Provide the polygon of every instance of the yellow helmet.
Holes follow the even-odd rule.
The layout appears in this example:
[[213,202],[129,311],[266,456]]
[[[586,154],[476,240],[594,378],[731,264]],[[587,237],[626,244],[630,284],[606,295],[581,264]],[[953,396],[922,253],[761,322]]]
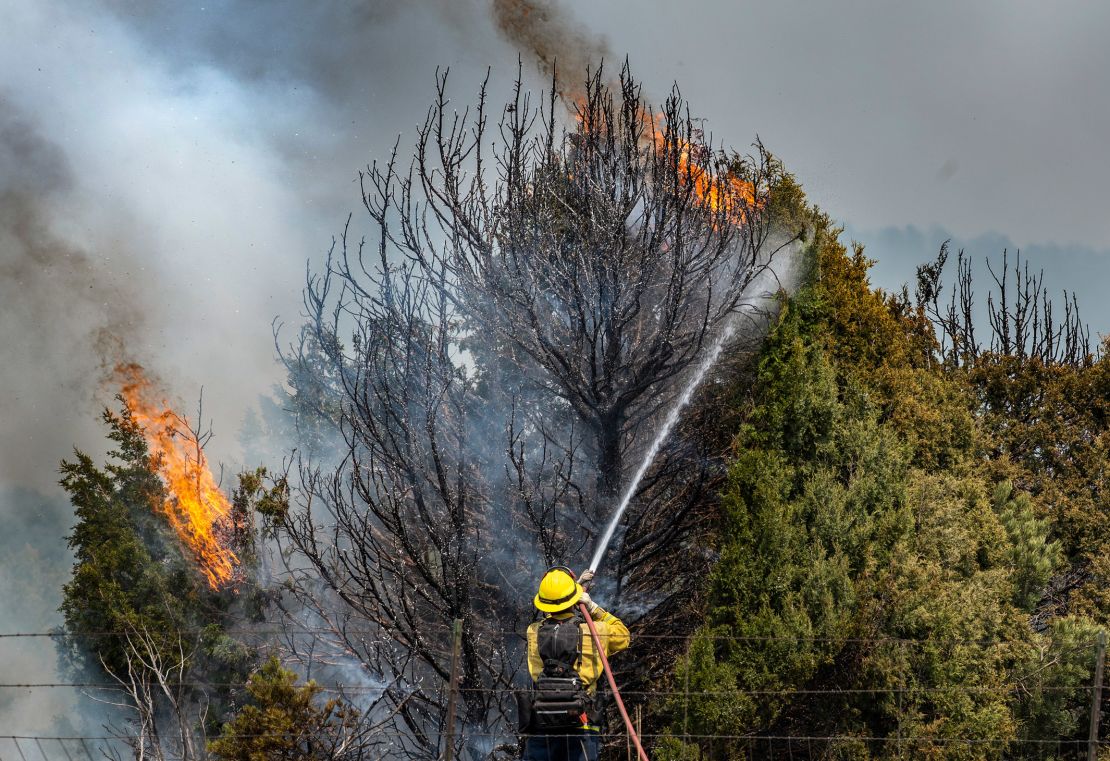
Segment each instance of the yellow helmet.
[[576,581],[573,572],[564,566],[556,566],[546,572],[540,583],[538,593],[534,599],[534,606],[541,611],[548,613],[555,613],[563,611],[573,606],[579,600],[584,590]]

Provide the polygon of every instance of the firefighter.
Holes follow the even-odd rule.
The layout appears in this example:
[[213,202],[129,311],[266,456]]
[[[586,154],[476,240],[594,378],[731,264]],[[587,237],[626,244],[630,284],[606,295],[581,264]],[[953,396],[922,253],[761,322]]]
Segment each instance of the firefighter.
[[595,703],[598,679],[602,676],[602,663],[579,605],[584,604],[592,619],[607,656],[629,647],[629,630],[619,619],[593,602],[583,586],[593,579],[593,571],[586,571],[578,581],[570,568],[558,566],[548,569],[541,581],[533,605],[545,615],[543,619],[530,625],[527,631],[528,669],[533,682],[532,690],[521,703],[521,724],[526,737],[523,761],[596,761],[599,753],[601,710]]

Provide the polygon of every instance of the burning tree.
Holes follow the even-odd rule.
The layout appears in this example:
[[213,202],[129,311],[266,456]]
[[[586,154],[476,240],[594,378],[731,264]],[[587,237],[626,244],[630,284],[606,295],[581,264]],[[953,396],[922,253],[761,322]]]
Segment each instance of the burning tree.
[[[585,101],[576,105],[577,129],[560,139],[555,98],[538,114],[520,90],[500,123],[504,141],[488,168],[481,153],[485,120],[483,97],[471,132],[461,116],[446,120],[447,103],[441,78],[432,115],[420,136],[416,153],[416,187],[408,177],[398,183],[390,166],[368,173],[367,208],[384,235],[389,229],[390,211],[399,191],[401,234],[395,238],[398,250],[421,271],[441,278],[437,288],[475,336],[475,351],[507,360],[537,382],[588,432],[587,455],[597,479],[597,501],[609,504],[621,489],[630,432],[647,423],[674,392],[674,383],[706,342],[737,309],[745,288],[761,266],[768,229],[759,211],[773,169],[763,154],[756,160],[730,160],[701,139],[676,93],[666,100],[661,115],[654,116],[626,68],[617,92],[604,84],[599,70],[587,85]],[[495,170],[498,181],[485,181]],[[544,125],[533,134],[536,119]]]
[[[303,461],[298,500],[274,515],[299,612],[339,666],[353,658],[379,680],[405,732],[398,749],[426,755],[440,748],[452,618],[463,621],[461,657],[463,720],[487,733],[499,727],[520,662],[518,642],[535,572],[554,560],[573,562],[601,528],[628,476],[626,461],[645,448],[660,414],[674,401],[691,364],[729,322],[751,314],[745,291],[791,237],[774,228],[770,199],[789,176],[759,144],[754,156],[731,155],[711,145],[695,126],[677,89],[655,111],[626,67],[612,85],[599,70],[586,81],[585,98],[566,109],[554,92],[538,107],[520,83],[491,131],[484,85],[472,110],[451,111],[444,74],[406,170],[397,152],[362,175],[363,201],[374,231],[370,245],[344,234],[323,271],[310,276],[305,293],[309,317],[295,346],[283,352],[297,396],[332,414],[343,443],[337,466]],[[624,575],[683,539],[692,500],[659,488],[686,509],[659,510],[649,480],[613,553]],[[698,456],[685,464],[697,473],[707,460]],[[328,388],[332,401],[320,404],[320,387]]]
[[115,372],[122,384],[121,396],[132,419],[141,428],[153,465],[165,484],[165,496],[158,508],[185,547],[192,553],[211,588],[218,589],[232,581],[239,561],[228,540],[234,522],[231,503],[222,491],[208,465],[203,449],[212,435],[193,427],[164,403],[155,402],[154,385],[137,364],[119,366]]
[[154,382],[137,364],[118,368],[120,411],[102,413],[114,446],[104,467],[80,450],[61,465],[62,485],[69,495],[77,519],[67,542],[74,555],[73,575],[63,590],[64,637],[58,639],[64,662],[80,682],[103,686],[92,690],[89,697],[111,708],[105,727],[120,743],[98,749],[105,758],[196,759],[205,758],[204,735],[220,722],[244,684],[256,654],[249,643],[228,631],[260,606],[261,592],[252,584],[257,548],[252,516],[281,495],[280,488],[266,489],[262,471],[241,474],[231,500],[222,493],[202,451],[210,435],[165,405]]

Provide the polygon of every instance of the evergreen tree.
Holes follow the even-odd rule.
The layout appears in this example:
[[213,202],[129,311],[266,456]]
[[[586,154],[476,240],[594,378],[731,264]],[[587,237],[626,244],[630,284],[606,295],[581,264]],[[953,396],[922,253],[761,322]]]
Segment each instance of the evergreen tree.
[[[827,218],[815,213],[811,277],[787,305],[760,353],[754,391],[749,394],[722,498],[717,560],[707,584],[704,623],[694,634],[673,678],[676,694],[661,707],[671,734],[655,754],[661,758],[729,758],[756,748],[787,756],[800,749],[785,737],[837,737],[823,744],[822,757],[850,759],[911,758],[962,759],[1047,758],[1045,744],[1019,741],[1072,736],[1081,725],[1081,680],[1089,678],[1090,652],[1076,656],[1074,646],[1091,638],[1090,624],[1054,622],[1044,633],[1033,630],[1030,618],[1063,554],[1029,494],[994,480],[1001,471],[989,457],[993,440],[965,376],[934,360],[937,342],[921,312],[870,287],[862,249],[845,250]],[[683,740],[683,736],[726,735],[734,740]]]
[[180,631],[186,627],[190,609],[200,607],[203,592],[199,578],[190,570],[180,548],[157,513],[166,495],[150,459],[141,429],[124,406],[119,416],[106,410],[103,416],[116,447],[108,456],[113,460],[101,470],[86,453],[75,451],[75,460],[62,462],[62,485],[70,496],[77,521],[67,541],[76,558],[71,579],[64,587],[62,608],[66,632],[73,636],[66,643],[66,654],[72,666],[101,667],[121,675],[127,671],[127,655],[122,632],[140,629],[156,632]]
[[[161,511],[167,495],[139,425],[124,404],[118,414],[105,410],[103,417],[115,446],[106,465],[99,468],[87,454],[76,450],[73,460],[61,463],[62,483],[73,505],[76,521],[68,541],[75,558],[71,577],[63,588],[62,610],[67,637],[60,640],[64,659],[75,672],[90,672],[94,680],[115,679],[129,695],[137,714],[121,717],[136,724],[137,743],[162,742],[155,724],[165,722],[183,724],[165,735],[187,736],[218,727],[225,709],[254,663],[253,651],[226,630],[234,620],[259,619],[264,596],[253,580],[257,562],[253,516],[259,508],[281,497],[283,486],[267,487],[265,470],[242,474],[232,501],[232,525],[227,541],[240,560],[235,586],[213,591],[173,532]],[[175,751],[188,755],[185,745]]]
[[320,701],[321,687],[313,681],[298,685],[297,674],[282,667],[277,657],[272,657],[248,679],[246,688],[250,702],[242,707],[234,717],[224,725],[221,735],[207,745],[211,756],[222,761],[304,761],[362,757],[368,749],[360,743],[359,730],[362,718],[358,710],[337,699]]

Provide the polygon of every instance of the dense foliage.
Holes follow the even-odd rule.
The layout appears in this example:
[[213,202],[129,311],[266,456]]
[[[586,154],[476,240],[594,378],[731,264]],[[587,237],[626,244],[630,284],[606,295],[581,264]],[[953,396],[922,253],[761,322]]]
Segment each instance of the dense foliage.
[[924,306],[871,289],[862,250],[847,251],[820,215],[809,247],[813,275],[785,307],[758,359],[755,386],[746,397],[721,502],[717,560],[708,581],[703,619],[672,679],[673,695],[660,707],[671,736],[659,749],[668,758],[730,758],[754,751],[827,758],[1051,758],[1083,753],[1095,624],[1104,621],[1105,514],[1107,359],[1051,364],[1029,356],[981,353],[972,361],[951,361],[937,340]]
[[[226,539],[243,563],[237,587],[218,591],[210,588],[191,557],[182,548],[161,511],[167,493],[138,424],[124,405],[119,415],[106,410],[104,416],[114,448],[107,464],[99,468],[88,455],[77,450],[73,460],[61,463],[62,483],[74,508],[76,523],[68,540],[75,560],[70,581],[63,588],[64,637],[60,640],[64,658],[73,673],[89,681],[119,684],[108,697],[133,709],[119,727],[124,736],[135,729],[144,734],[167,722],[186,725],[172,730],[201,734],[216,721],[255,661],[251,649],[226,630],[259,615],[258,590],[247,579],[254,573],[255,541],[247,516],[273,496],[262,484],[262,473],[243,473],[233,501],[236,529]],[[183,757],[190,757],[186,749],[178,748]]]
[[284,668],[276,657],[272,657],[246,682],[249,701],[223,728],[220,736],[207,744],[211,757],[225,761],[306,761],[312,759],[332,759],[342,756],[357,740],[356,729],[360,724],[358,711],[336,699],[324,700],[319,697],[323,689],[313,681],[300,685],[295,673]]

